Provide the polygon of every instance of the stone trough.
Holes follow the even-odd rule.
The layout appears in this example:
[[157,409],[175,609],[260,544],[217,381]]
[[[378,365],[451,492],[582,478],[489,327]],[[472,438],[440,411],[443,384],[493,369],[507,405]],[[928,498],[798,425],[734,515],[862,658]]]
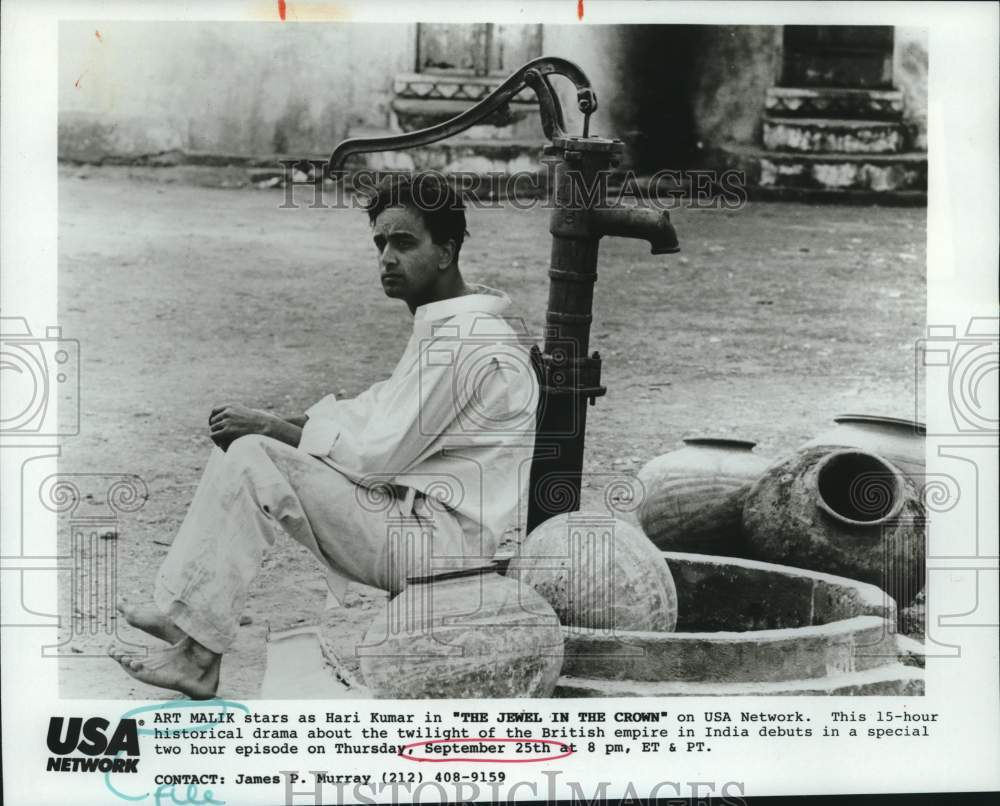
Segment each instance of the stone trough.
[[924,692],[923,672],[894,631],[896,607],[892,599],[876,586],[840,577],[785,566],[733,558],[671,552],[663,552],[676,583],[679,606],[677,632],[596,631],[564,626],[565,660],[555,697],[810,695],[918,695]]

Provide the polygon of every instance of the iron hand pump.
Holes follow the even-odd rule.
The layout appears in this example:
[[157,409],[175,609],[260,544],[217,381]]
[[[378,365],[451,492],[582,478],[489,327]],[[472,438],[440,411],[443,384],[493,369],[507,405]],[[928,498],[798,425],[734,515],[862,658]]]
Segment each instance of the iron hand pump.
[[[600,383],[601,360],[598,353],[588,355],[599,240],[606,235],[649,240],[653,254],[674,253],[680,248],[668,212],[609,205],[605,180],[625,148],[621,140],[589,136],[590,117],[597,107],[597,99],[584,72],[576,65],[562,58],[542,57],[525,64],[482,101],[448,121],[416,131],[390,136],[345,140],[335,148],[326,167],[328,175],[339,176],[346,159],[352,155],[422,146],[453,136],[501,111],[521,91],[530,87],[538,98],[542,128],[550,143],[543,149],[553,182],[549,190],[552,209],[549,230],[552,236],[549,291],[544,348],[532,350],[541,387],[527,521],[529,531],[550,516],[579,509],[585,437],[587,405],[607,391]],[[582,136],[567,134],[560,102],[549,81],[551,75],[563,75],[577,87],[578,108],[585,115]]]

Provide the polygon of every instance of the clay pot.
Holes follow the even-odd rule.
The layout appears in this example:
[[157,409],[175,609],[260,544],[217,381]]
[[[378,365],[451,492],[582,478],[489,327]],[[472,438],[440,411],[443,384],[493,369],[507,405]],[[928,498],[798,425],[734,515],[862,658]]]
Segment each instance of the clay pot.
[[916,487],[896,466],[877,454],[852,448],[812,447],[768,468],[747,494],[743,516],[743,530],[753,558],[844,576],[875,584],[888,592],[904,608],[924,585],[925,569],[924,510]]
[[694,438],[684,440],[685,447],[665,454],[647,463],[637,475],[646,493],[637,513],[641,525],[654,544],[662,549],[709,554],[741,554],[740,524],[744,497],[750,486],[768,466],[769,460],[752,453],[755,442],[730,439]]
[[836,448],[841,447],[854,447],[876,454],[888,460],[910,478],[919,491],[924,487],[926,429],[924,424],[910,420],[862,414],[845,414],[834,418],[836,426],[823,432],[803,445],[800,450],[822,447]]
[[358,650],[364,682],[381,698],[509,698],[550,696],[558,679],[563,661],[563,637],[557,616],[543,598],[518,580],[501,576],[490,566],[409,579],[407,587],[377,616]]
[[549,602],[564,625],[597,630],[673,631],[677,620],[677,598],[673,578],[660,553],[648,538],[633,525],[605,513],[575,512],[553,516],[535,528],[521,546],[520,554],[511,561],[507,574],[530,586]]

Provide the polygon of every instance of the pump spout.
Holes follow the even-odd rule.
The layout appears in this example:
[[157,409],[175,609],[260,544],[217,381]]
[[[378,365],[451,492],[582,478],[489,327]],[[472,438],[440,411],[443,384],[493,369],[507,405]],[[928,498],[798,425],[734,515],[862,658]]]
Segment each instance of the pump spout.
[[592,210],[591,227],[593,232],[599,236],[613,236],[642,239],[650,242],[652,254],[668,254],[678,252],[680,248],[675,230],[670,220],[669,212],[665,210],[655,210],[639,208],[612,207]]

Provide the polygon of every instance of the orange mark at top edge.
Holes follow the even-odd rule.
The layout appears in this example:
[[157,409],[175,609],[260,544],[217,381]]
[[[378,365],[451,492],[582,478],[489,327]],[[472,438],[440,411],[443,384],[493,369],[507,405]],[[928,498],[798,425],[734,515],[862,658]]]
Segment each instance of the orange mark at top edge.
[[582,20],[584,17],[584,0],[578,0],[577,5],[577,14],[578,20]]
[[286,18],[286,0],[278,0],[277,5],[279,18],[284,22]]

